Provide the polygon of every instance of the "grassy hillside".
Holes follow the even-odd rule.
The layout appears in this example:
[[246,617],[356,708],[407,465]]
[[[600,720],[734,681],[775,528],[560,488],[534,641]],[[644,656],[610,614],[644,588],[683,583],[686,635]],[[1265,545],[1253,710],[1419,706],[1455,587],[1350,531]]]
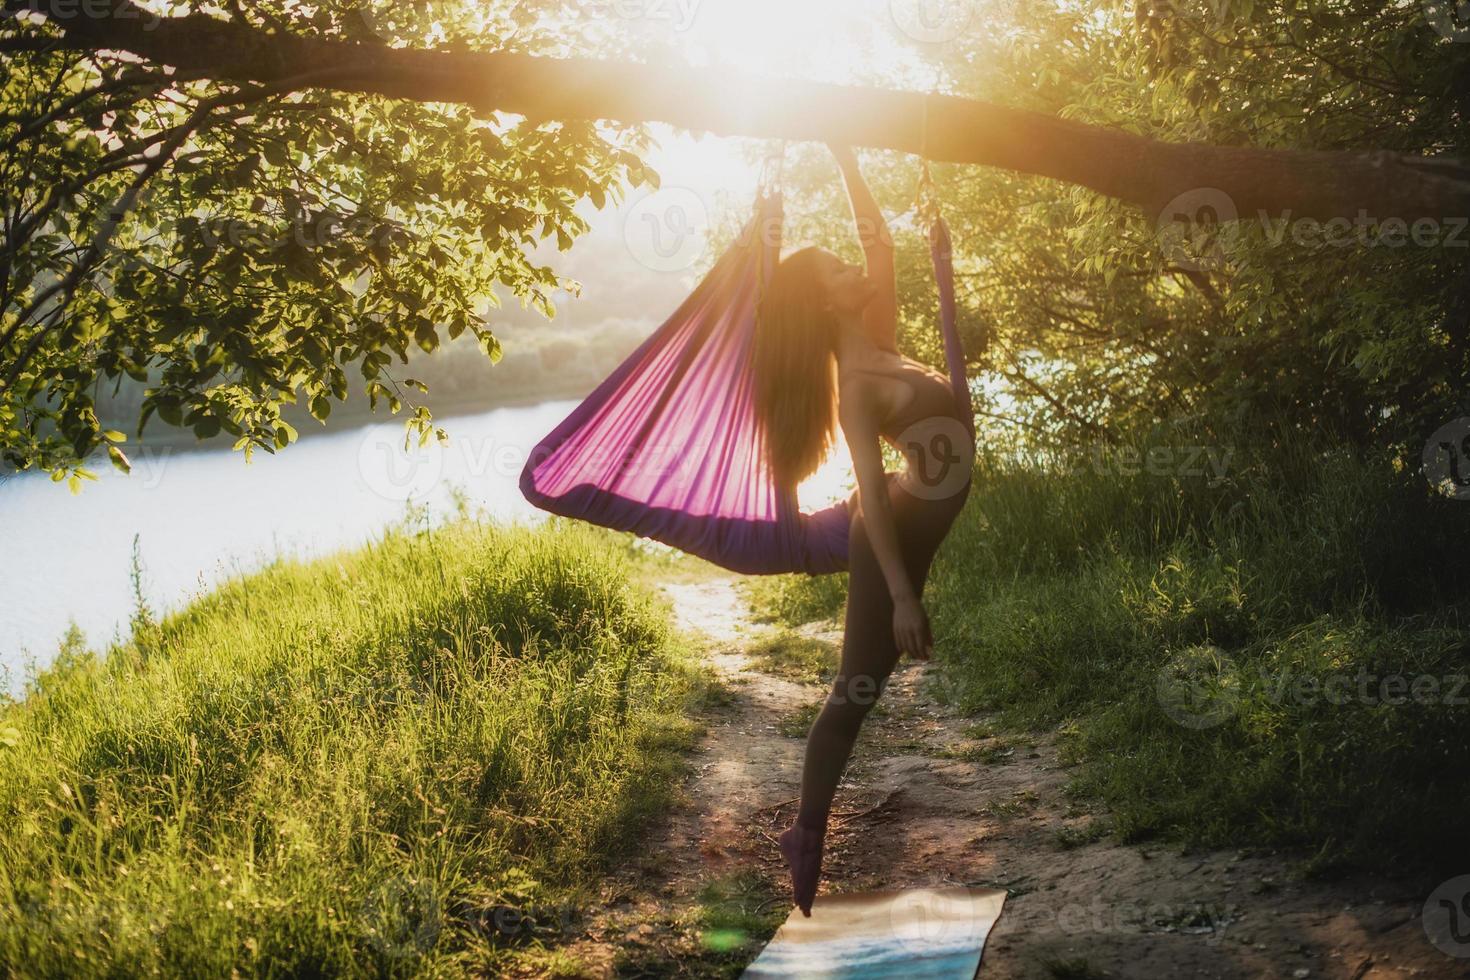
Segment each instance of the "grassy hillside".
[[0,717],[0,974],[65,976],[440,975],[495,971],[507,956],[536,956],[537,937],[574,920],[591,880],[635,841],[639,823],[667,801],[680,750],[693,736],[686,709],[703,682],[670,645],[664,610],[629,581],[637,560],[612,535],[555,521],[536,530],[463,522],[430,532],[396,529],[375,546],[305,564],[283,563],[234,581],[141,633],[137,642],[102,659],[75,646]]
[[[1175,447],[1147,445],[1090,457],[982,458],[968,506],[937,558],[926,595],[943,667],[942,696],[1013,731],[1060,729],[1077,768],[1075,789],[1105,801],[1117,833],[1127,840],[1159,835],[1195,843],[1299,845],[1321,865],[1341,861],[1386,862],[1418,854],[1444,862],[1467,857],[1464,799],[1470,794],[1470,574],[1470,505],[1433,494],[1422,477],[1383,460],[1329,447],[1236,448],[1222,468]],[[757,583],[753,591],[772,616],[788,621],[841,612],[842,594],[834,582],[797,576]]]

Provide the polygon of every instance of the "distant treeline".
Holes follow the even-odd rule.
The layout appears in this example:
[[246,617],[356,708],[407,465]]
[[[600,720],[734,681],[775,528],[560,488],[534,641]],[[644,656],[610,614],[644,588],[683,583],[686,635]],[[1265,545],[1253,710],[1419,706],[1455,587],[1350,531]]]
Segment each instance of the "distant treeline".
[[[428,394],[405,386],[400,396],[406,407],[395,417],[383,399],[371,410],[357,365],[348,369],[349,394],[345,403],[334,404],[327,425],[310,415],[305,401],[283,408],[282,415],[301,435],[405,417],[408,405],[425,404],[437,418],[474,413],[498,407],[585,396],[620,363],[651,331],[654,325],[619,319],[571,331],[544,324],[494,326],[504,352],[499,363],[492,363],[473,335],[465,333],[428,354],[412,347],[406,364],[395,361],[386,372],[399,382],[411,377],[427,384]],[[129,446],[229,446],[236,438],[225,432],[209,440],[198,440],[189,428],[170,428],[155,416],[149,419],[141,438],[136,432],[148,383],[124,377],[116,395],[109,389],[99,393],[97,411],[103,427],[127,432]]]

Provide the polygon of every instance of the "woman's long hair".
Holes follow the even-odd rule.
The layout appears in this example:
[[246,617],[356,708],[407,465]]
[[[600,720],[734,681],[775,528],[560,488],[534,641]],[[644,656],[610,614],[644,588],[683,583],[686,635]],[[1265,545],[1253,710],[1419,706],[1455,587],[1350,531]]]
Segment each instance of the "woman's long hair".
[[819,246],[812,246],[796,251],[779,262],[760,299],[753,350],[755,412],[762,431],[771,477],[779,489],[794,493],[797,485],[818,468],[834,440],[837,418],[836,354],[838,322],[835,313],[827,309],[818,273]]

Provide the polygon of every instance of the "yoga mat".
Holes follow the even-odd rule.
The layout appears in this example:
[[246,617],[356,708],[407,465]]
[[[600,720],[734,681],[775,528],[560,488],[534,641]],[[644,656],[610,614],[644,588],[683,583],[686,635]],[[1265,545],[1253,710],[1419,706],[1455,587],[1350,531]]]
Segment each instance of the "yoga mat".
[[882,978],[911,978],[915,980],[971,980],[976,975],[988,934],[1001,913],[1006,895],[1004,890],[958,886],[818,896],[807,919],[796,907],[766,947],[741,975],[749,980],[776,978],[838,978],[842,980],[878,980]]

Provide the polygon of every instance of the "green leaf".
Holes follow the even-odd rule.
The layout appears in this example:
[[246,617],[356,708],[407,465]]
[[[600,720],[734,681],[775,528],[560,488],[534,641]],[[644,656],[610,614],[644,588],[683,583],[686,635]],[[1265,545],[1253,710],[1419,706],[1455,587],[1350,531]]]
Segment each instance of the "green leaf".
[[115,445],[109,445],[107,449],[109,457],[115,468],[125,473],[131,473],[131,465],[130,461],[120,448]]

